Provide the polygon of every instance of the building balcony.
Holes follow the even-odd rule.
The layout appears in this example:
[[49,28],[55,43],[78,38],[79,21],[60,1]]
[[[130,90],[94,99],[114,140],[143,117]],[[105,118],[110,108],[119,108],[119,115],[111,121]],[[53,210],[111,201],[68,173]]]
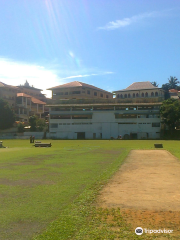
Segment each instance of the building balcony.
[[137,98],[126,98],[120,99],[122,98],[104,99],[96,98],[78,99],[53,99],[48,103],[51,104],[86,104],[105,103],[109,104],[116,103],[155,103],[162,102],[164,99],[164,97],[141,97]]

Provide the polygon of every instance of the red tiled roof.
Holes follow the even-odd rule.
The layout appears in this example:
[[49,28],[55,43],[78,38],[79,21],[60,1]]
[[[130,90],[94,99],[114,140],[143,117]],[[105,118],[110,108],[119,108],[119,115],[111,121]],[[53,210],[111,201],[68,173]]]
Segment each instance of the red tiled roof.
[[145,82],[137,82],[133,83],[125,89],[124,89],[117,91],[113,91],[115,92],[124,91],[135,90],[139,90],[146,89],[144,90],[153,89],[158,89],[158,87],[153,86],[153,84],[151,82],[147,81]]
[[178,90],[174,89],[170,89],[169,92],[172,93],[178,93]]
[[24,93],[17,93],[17,97],[24,96],[22,97],[27,97],[31,98],[31,96]]
[[34,103],[41,104],[45,105],[46,103],[42,101],[40,101],[40,100],[33,97],[24,93],[17,93],[17,97],[21,97],[21,96],[29,98],[31,98],[31,101]]
[[48,89],[46,90],[60,89],[72,87],[85,87],[90,88],[92,89],[101,91],[106,92],[112,94],[112,93],[96,87],[92,85],[87,84],[82,82],[76,81],[75,81],[68,83],[64,84],[54,87]]

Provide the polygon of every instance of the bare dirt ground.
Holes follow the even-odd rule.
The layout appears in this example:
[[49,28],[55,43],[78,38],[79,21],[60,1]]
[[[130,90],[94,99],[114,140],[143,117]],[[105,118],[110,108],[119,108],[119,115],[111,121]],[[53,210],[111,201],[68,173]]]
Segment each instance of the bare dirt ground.
[[164,228],[173,230],[173,236],[180,236],[180,161],[167,151],[165,150],[132,150],[121,167],[101,192],[98,201],[98,206],[106,208],[117,208],[119,207],[122,214],[127,221],[133,228],[140,227],[150,229],[164,229]]

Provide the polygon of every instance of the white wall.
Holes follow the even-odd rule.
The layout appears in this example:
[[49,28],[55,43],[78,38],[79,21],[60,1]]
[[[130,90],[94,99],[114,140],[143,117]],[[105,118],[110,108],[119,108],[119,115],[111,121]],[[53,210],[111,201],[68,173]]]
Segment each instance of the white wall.
[[[77,132],[85,132],[85,139],[93,139],[93,133],[96,133],[96,139],[100,138],[102,132],[102,139],[110,139],[110,137],[117,138],[120,134],[123,138],[124,134],[137,133],[138,140],[139,139],[150,138],[159,138],[160,134],[155,133],[160,131],[160,127],[152,127],[152,122],[160,122],[160,118],[124,118],[116,119],[114,113],[118,111],[94,111],[91,119],[50,119],[50,123],[58,123],[58,128],[50,128],[50,136],[65,139],[77,139]],[[135,124],[125,124],[126,123],[137,123]],[[117,124],[122,122],[123,124]]]

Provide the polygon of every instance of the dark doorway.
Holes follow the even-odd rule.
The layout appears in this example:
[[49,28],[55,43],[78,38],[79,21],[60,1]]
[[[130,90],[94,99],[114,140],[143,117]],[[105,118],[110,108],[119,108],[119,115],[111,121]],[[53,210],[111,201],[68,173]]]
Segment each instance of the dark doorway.
[[77,139],[85,139],[85,132],[77,132]]
[[137,140],[137,133],[131,133],[131,139],[135,140],[136,138]]

